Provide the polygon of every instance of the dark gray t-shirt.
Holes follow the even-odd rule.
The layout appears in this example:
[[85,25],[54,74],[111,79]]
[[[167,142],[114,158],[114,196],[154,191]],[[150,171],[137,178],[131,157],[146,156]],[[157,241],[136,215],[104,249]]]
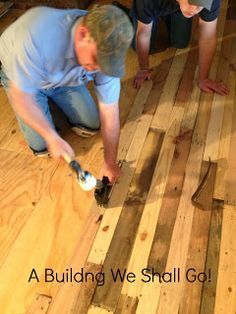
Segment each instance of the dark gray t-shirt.
[[[144,24],[148,24],[152,22],[156,18],[170,14],[180,10],[179,5],[176,0],[134,0],[133,5],[131,9],[131,16],[136,18]],[[220,5],[220,0],[214,0],[212,6],[211,10],[203,9],[199,14],[200,18],[205,21],[212,21],[216,19],[219,13]]]

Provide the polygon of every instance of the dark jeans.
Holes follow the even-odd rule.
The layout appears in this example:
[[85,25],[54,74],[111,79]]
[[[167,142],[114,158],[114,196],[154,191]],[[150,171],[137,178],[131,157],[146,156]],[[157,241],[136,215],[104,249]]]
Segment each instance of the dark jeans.
[[[160,23],[160,18],[165,22],[167,28],[169,45],[176,48],[185,48],[188,44],[190,40],[191,36],[192,26],[192,19],[186,18],[183,15],[180,10],[173,13],[154,20],[153,22],[150,47],[150,52],[153,53],[159,51],[158,46],[158,41],[159,37],[158,26]],[[137,27],[137,20],[133,18],[133,24],[136,33]],[[135,50],[135,36],[132,45]]]

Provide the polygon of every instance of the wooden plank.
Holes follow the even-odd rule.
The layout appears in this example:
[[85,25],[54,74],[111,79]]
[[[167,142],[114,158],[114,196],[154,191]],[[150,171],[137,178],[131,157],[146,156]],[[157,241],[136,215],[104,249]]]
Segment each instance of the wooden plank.
[[213,200],[211,220],[210,230],[209,235],[207,253],[205,269],[206,270],[210,269],[212,274],[210,282],[208,280],[203,283],[202,295],[201,304],[200,314],[205,314],[214,313],[214,308],[216,291],[217,277],[219,260],[221,236],[222,223],[223,205],[224,207],[223,201],[217,200]]
[[103,285],[105,278],[102,271],[102,265],[98,265],[91,263],[87,263],[83,268],[83,270],[85,274],[89,274],[88,279],[84,278],[84,281],[83,281],[77,298],[74,305],[70,310],[70,314],[80,314],[87,313],[97,284],[99,285]]
[[[211,112],[211,117],[209,123],[207,140],[206,141],[206,145],[204,153],[204,160],[211,158],[212,161],[216,161],[218,159],[218,155],[221,131],[224,114],[225,103],[228,98],[215,93],[214,95],[212,107]],[[217,73],[217,79],[222,81],[228,84],[229,70],[229,66],[232,50],[233,45],[232,44],[233,41],[230,39],[223,41],[219,61],[219,65]]]
[[168,121],[174,104],[174,102],[178,89],[182,75],[187,58],[187,53],[183,51],[179,54],[179,50],[177,50],[167,78],[161,95],[157,109],[154,115],[151,127],[156,128],[161,131],[165,131],[168,125]]
[[236,227],[236,208],[232,206],[225,205],[224,208],[223,213],[222,232],[221,236],[220,253],[218,273],[217,285],[215,301],[215,307],[214,309],[215,313],[235,313],[236,309],[236,300],[235,296],[236,288],[236,265],[235,261],[236,243],[234,236]]
[[161,273],[165,271],[166,264],[168,255],[169,247],[171,240],[174,225],[176,217],[184,180],[185,176],[185,169],[190,149],[192,136],[192,131],[187,131],[179,135],[176,140],[176,146],[173,158],[170,169],[161,207],[155,234],[148,262],[148,268],[154,268],[155,271]]
[[155,231],[160,209],[169,171],[175,148],[175,145],[172,140],[179,134],[180,125],[182,120],[184,109],[179,107],[174,107],[167,132],[165,136],[160,154],[154,173],[150,189],[146,201],[141,220],[139,226],[127,271],[136,273],[137,279],[136,284],[129,283],[125,281],[123,286],[122,293],[126,294],[132,297],[136,297],[140,295],[144,284],[140,279],[141,269],[146,268],[147,265],[153,238]]
[[198,111],[200,98],[201,92],[198,86],[197,80],[198,72],[198,68],[196,68],[194,78],[194,86],[191,94],[185,108],[185,111],[182,124],[181,127],[184,130],[193,130],[195,126],[196,119]]
[[[112,239],[125,199],[127,195],[130,183],[134,174],[137,163],[151,122],[151,116],[143,115],[140,120],[139,125],[136,130],[135,134],[126,158],[126,162],[122,165],[122,170],[124,174],[120,179],[118,184],[114,188],[111,198],[109,202],[109,210],[106,210],[100,227],[88,258],[88,261],[98,264],[103,263]],[[105,227],[106,232],[103,231]],[[109,227],[107,230],[107,225]]]
[[225,176],[228,165],[228,159],[230,148],[231,137],[232,123],[234,107],[235,89],[236,81],[234,73],[230,70],[229,77],[229,81],[230,93],[226,99],[225,103],[225,107],[223,120],[220,140],[219,147],[219,151],[217,165],[217,169],[215,186],[214,193],[214,198],[223,200],[225,195]]
[[[235,163],[236,143],[236,131],[234,127],[234,126],[236,122],[236,111],[235,107],[236,93],[236,85],[234,90],[235,94],[233,102],[233,108],[232,123],[232,127],[229,152],[228,159],[228,167],[225,172],[224,183],[225,181],[225,193],[224,197],[225,203],[235,205],[236,203],[236,182],[235,178],[236,172]],[[234,77],[234,79],[235,85],[236,81]]]
[[[194,273],[193,271],[188,273],[196,274],[203,273],[209,274],[209,270],[205,268],[205,264],[208,241],[209,230],[210,226],[211,216],[212,203],[213,201],[212,196],[208,197],[206,209],[209,209],[204,211],[195,207],[194,211],[193,222],[188,252],[188,256],[187,261],[185,267],[186,274],[188,270],[193,268],[197,271]],[[180,303],[179,313],[199,313],[200,309],[201,298],[202,290],[203,283],[199,281],[193,282],[189,282],[185,279],[183,291],[183,296]],[[208,162],[203,161],[201,166],[200,183],[208,168]],[[214,186],[214,174],[209,180],[212,186]],[[216,173],[216,167],[212,168],[212,172]],[[199,277],[202,281],[203,276]],[[209,278],[207,281],[211,279]],[[212,190],[213,193],[213,187]]]
[[115,314],[135,314],[137,309],[138,303],[138,298],[132,298],[128,296],[122,294],[120,297],[119,302],[116,309]]
[[198,60],[198,53],[197,49],[194,49],[189,51],[184,70],[180,83],[176,98],[176,100],[178,104],[183,106],[184,107],[186,106],[186,102],[188,102],[192,90],[194,86],[195,82],[194,78]]
[[140,118],[142,114],[146,100],[147,100],[149,94],[152,87],[152,81],[146,81],[138,92],[133,105],[130,112],[125,125],[121,131],[118,153],[118,159],[121,160],[125,159],[127,153],[129,149]]
[[[145,200],[150,186],[154,170],[162,143],[163,139],[163,135],[154,131],[150,131],[143,146],[143,152],[140,157],[137,167],[127,195],[125,203],[120,216],[119,222],[117,226],[104,262],[103,268],[105,273],[109,274],[112,268],[115,273],[118,268],[123,273],[127,267],[129,259],[143,210],[145,204]],[[120,295],[123,283],[120,279],[114,285],[114,280],[111,275],[107,277],[106,284],[101,287],[97,287],[93,300],[93,304],[115,311]],[[103,239],[101,237],[100,248],[103,248]],[[107,228],[105,226],[102,230],[109,228],[111,223],[108,223]],[[113,217],[110,217],[110,221],[112,221]],[[107,233],[104,230],[102,234]],[[142,128],[139,129],[143,132]]]
[[26,314],[46,314],[52,298],[48,296],[44,295],[37,295],[32,303],[30,307],[26,312]]
[[[201,96],[199,109],[193,136],[191,148],[188,161],[186,167],[186,171],[184,184],[175,223],[173,231],[171,245],[170,245],[166,269],[167,272],[171,272],[175,268],[185,269],[185,265],[187,258],[188,247],[190,239],[192,223],[193,221],[194,208],[191,202],[191,197],[197,188],[200,172],[201,164],[204,148],[204,144],[206,136],[208,123],[210,115],[210,111],[212,99],[212,95],[202,94]],[[183,281],[176,282],[171,285],[166,285],[162,284],[160,299],[157,313],[163,313],[168,306],[169,312],[178,313],[179,305],[181,300],[183,285]]]
[[158,280],[154,280],[154,282],[148,282],[143,285],[141,292],[138,298],[139,300],[137,309],[136,314],[150,313],[156,313],[156,312],[158,305],[161,287],[161,286]]
[[107,314],[112,313],[112,312],[102,308],[93,306],[94,305],[91,305],[88,312],[86,313],[89,314]]
[[159,105],[159,100],[161,96],[162,91],[172,63],[173,62],[173,58],[168,58],[170,59],[165,60],[158,66],[153,70],[156,72],[155,78],[153,78],[153,85],[148,98],[145,104],[143,113],[147,114],[151,114],[153,115],[156,110],[158,103]]

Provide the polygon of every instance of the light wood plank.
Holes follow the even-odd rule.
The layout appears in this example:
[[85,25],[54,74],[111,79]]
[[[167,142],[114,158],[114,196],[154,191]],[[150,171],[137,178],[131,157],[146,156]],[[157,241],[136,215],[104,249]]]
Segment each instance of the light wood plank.
[[182,51],[180,55],[178,55],[178,49],[176,55],[174,59],[167,77],[159,102],[158,106],[153,119],[151,127],[156,128],[161,131],[166,131],[168,124],[169,119],[175,100],[176,95],[180,82],[183,72],[184,68],[187,58],[187,54]]
[[222,230],[221,238],[220,253],[217,285],[215,303],[215,307],[214,309],[215,313],[225,313],[234,314],[236,311],[236,300],[235,296],[236,290],[236,265],[235,261],[236,243],[234,235],[236,227],[236,208],[232,206],[224,205],[223,215]]
[[[220,138],[221,131],[224,114],[227,98],[226,96],[222,96],[218,94],[214,94],[214,96],[211,113],[211,117],[209,123],[207,140],[206,141],[206,145],[204,153],[204,160],[208,160],[210,157],[212,161],[217,161],[218,157]],[[225,40],[222,44],[220,56],[219,61],[219,66],[217,74],[217,79],[220,80],[220,79],[228,85],[229,69],[229,64],[231,56],[232,48],[232,41],[231,39]]]
[[[225,193],[224,197],[225,203],[229,204],[236,205],[236,182],[235,178],[236,174],[235,162],[236,144],[236,131],[234,125],[235,127],[236,119],[236,111],[235,107],[236,97],[236,86],[235,84],[234,93],[235,93],[233,103],[233,107],[232,126],[230,144],[229,148],[228,161],[228,167],[225,172],[224,180],[225,186],[225,190],[224,188]],[[236,81],[234,77],[234,81],[236,85]]]
[[86,313],[89,314],[107,314],[112,313],[112,312],[102,308],[93,306],[94,305],[91,305],[88,312]]
[[[174,228],[167,262],[166,271],[171,272],[175,268],[185,269],[185,267],[193,220],[194,208],[191,202],[191,197],[198,185],[202,159],[204,150],[204,142],[206,137],[212,99],[212,95],[205,94],[201,96],[200,105],[199,109],[190,152],[188,161],[186,167],[186,172],[184,184]],[[178,313],[180,303],[182,295],[182,291],[184,283],[182,279],[180,282],[176,282],[171,285],[162,284],[160,299],[157,313],[163,313],[168,306],[168,312]]]
[[140,279],[141,269],[146,268],[153,238],[155,231],[160,208],[165,188],[170,167],[174,152],[175,146],[173,139],[178,135],[184,111],[184,109],[180,107],[174,107],[171,116],[168,129],[166,134],[164,140],[158,161],[154,173],[150,189],[147,197],[146,202],[133,248],[127,271],[134,272],[137,276],[137,281],[135,285],[131,283],[125,282],[121,293],[123,293],[133,297],[139,296],[143,287],[143,284]]
[[228,165],[228,159],[230,148],[231,135],[232,125],[233,112],[234,108],[235,88],[236,81],[235,76],[231,71],[229,77],[229,81],[230,93],[226,100],[223,120],[222,127],[221,136],[219,144],[219,151],[217,165],[218,165],[217,170],[215,187],[214,194],[214,198],[223,200],[225,195],[225,176]]

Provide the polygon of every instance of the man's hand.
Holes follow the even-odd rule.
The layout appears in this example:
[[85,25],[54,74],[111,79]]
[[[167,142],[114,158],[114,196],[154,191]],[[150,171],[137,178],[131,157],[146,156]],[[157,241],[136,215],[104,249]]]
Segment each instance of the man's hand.
[[150,80],[151,78],[151,72],[152,74],[151,70],[147,69],[142,70],[140,69],[136,74],[133,82],[133,86],[138,89],[139,89],[145,80]]
[[121,170],[117,164],[114,164],[110,165],[104,162],[103,166],[100,173],[100,177],[102,178],[104,176],[108,177],[111,184],[113,184],[118,180],[122,173]]
[[65,141],[58,135],[55,132],[52,137],[51,135],[50,138],[47,139],[47,144],[50,155],[54,158],[58,158],[62,157],[63,159],[65,156],[69,156],[72,160],[75,155],[73,150],[69,144]]
[[203,80],[199,80],[199,88],[203,91],[209,93],[214,93],[214,92],[219,94],[223,96],[228,95],[229,91],[229,88],[222,82],[212,81],[214,80],[208,79],[201,79]]

